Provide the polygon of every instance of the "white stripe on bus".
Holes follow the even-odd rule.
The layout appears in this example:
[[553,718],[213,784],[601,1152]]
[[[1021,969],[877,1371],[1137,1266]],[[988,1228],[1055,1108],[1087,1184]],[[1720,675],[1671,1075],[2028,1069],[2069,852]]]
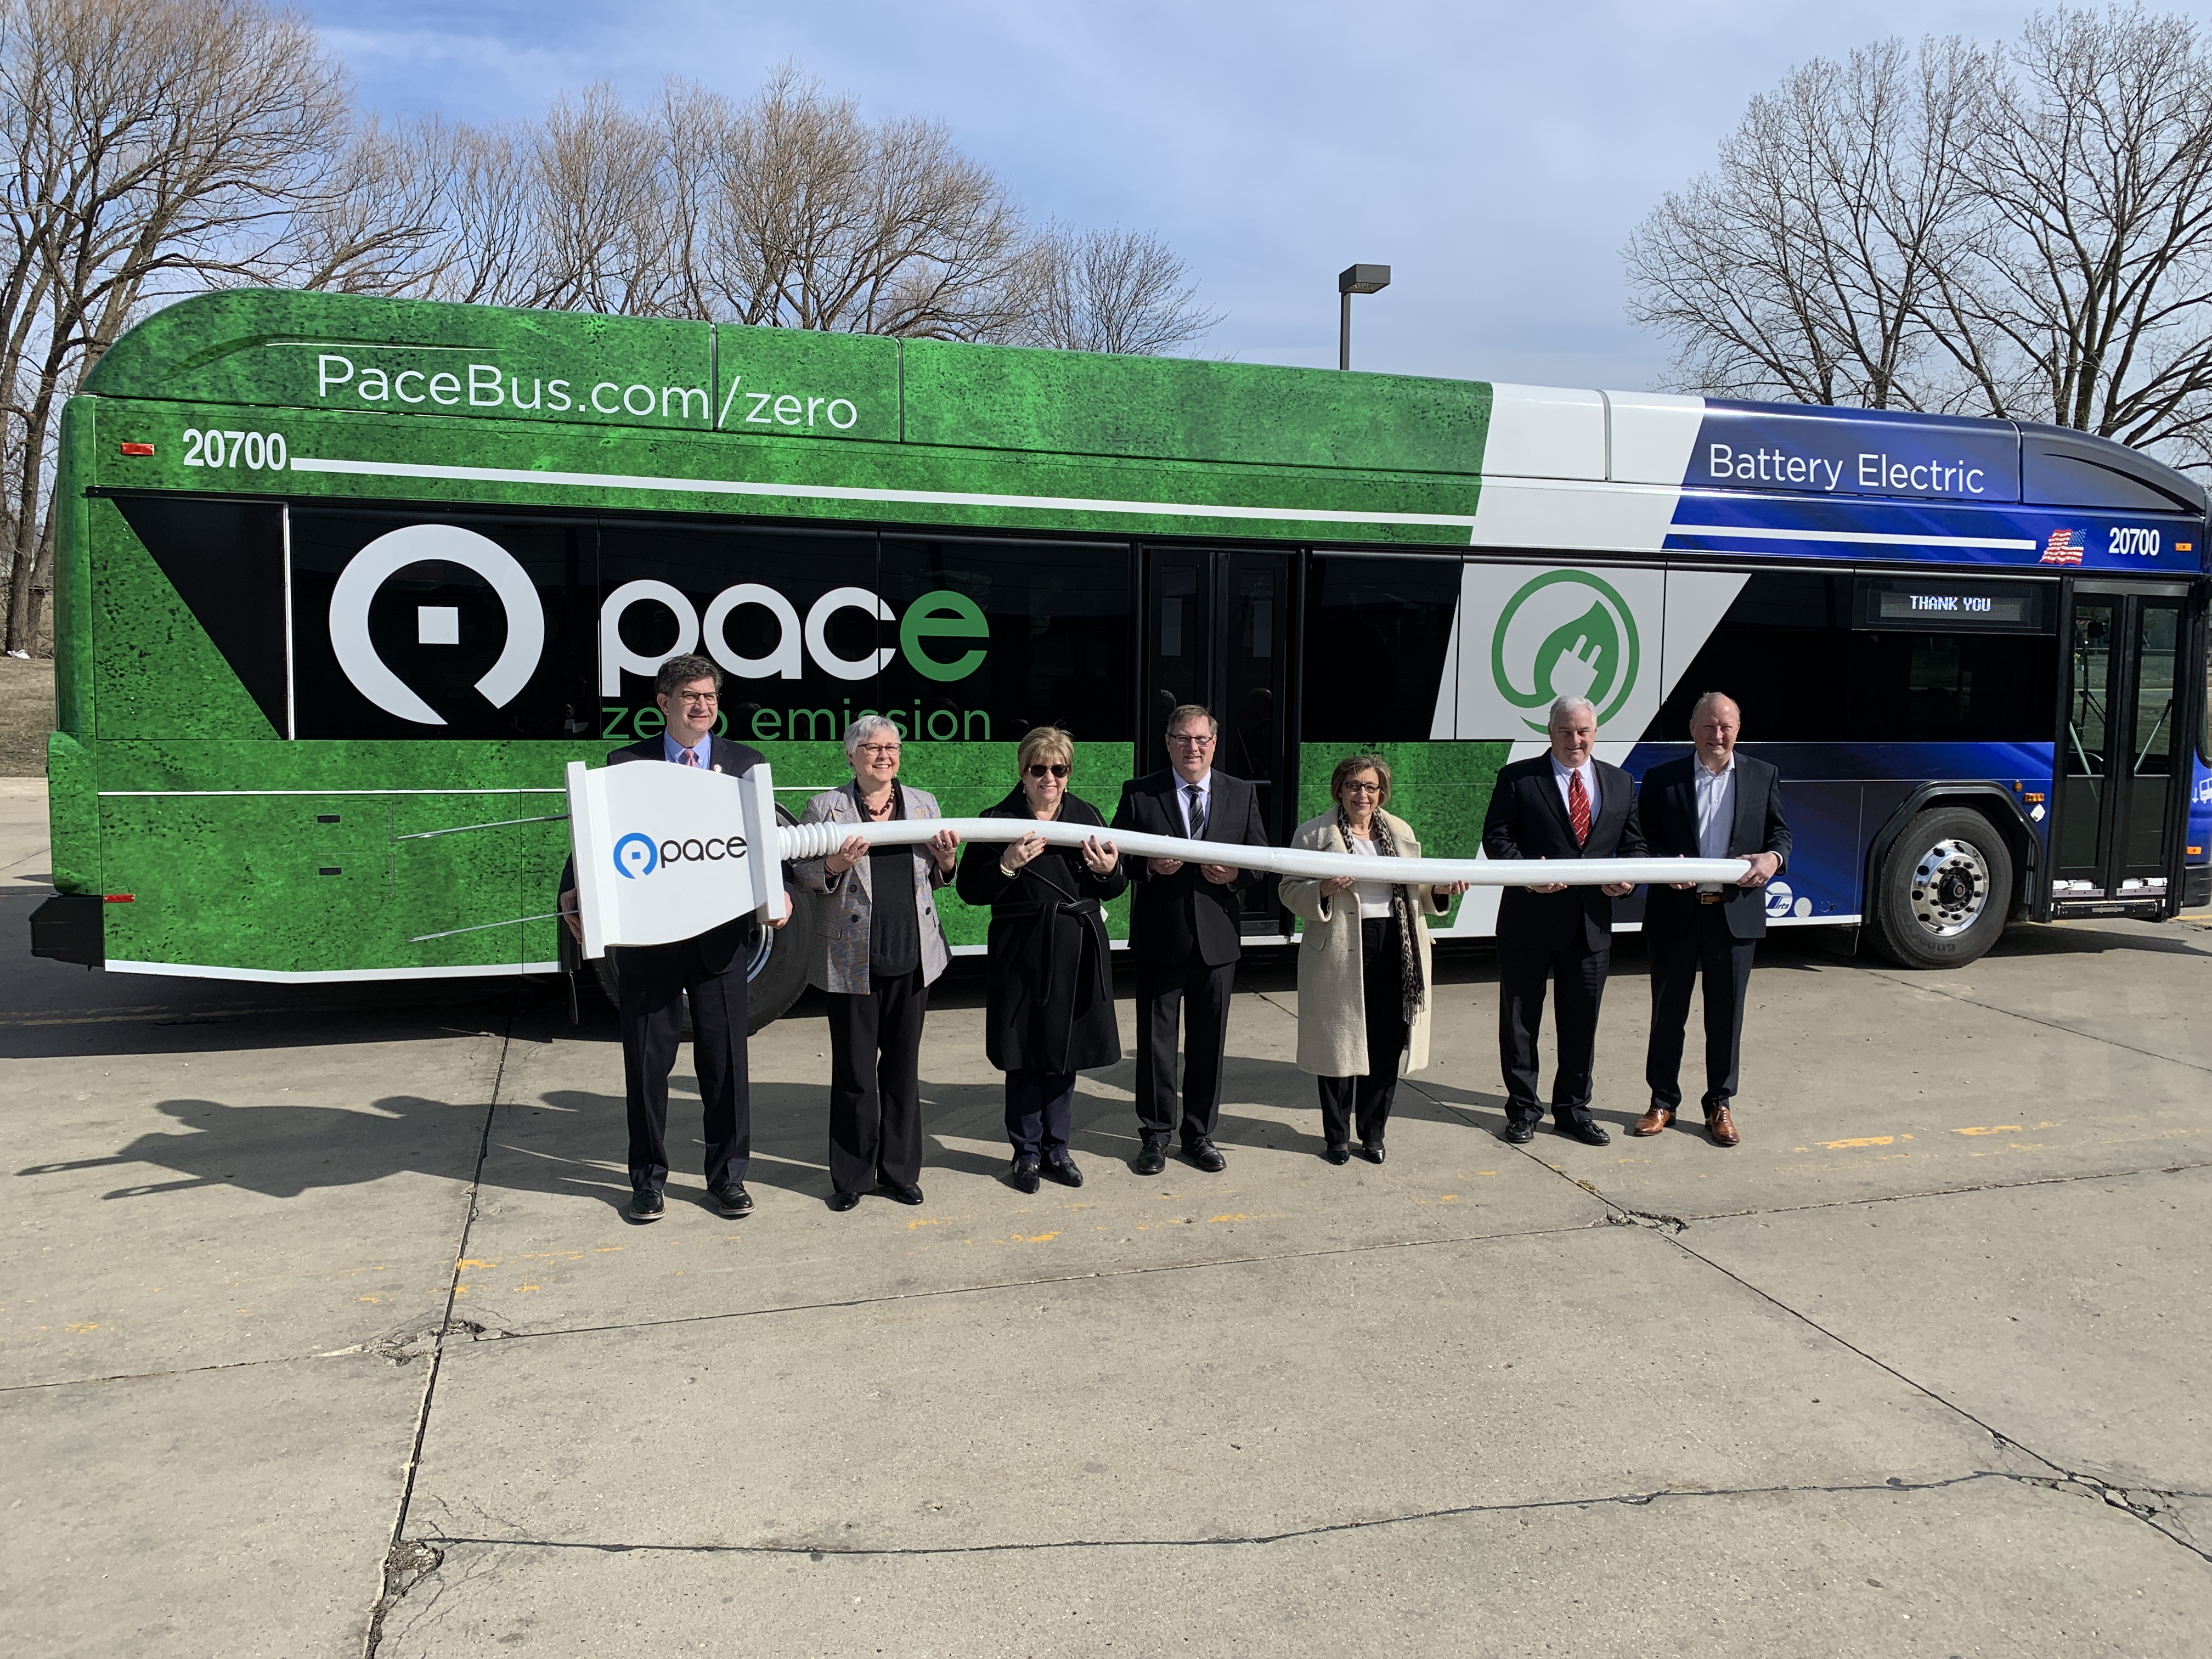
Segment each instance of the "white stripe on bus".
[[355,476],[647,490],[659,492],[1079,512],[1209,519],[1444,526],[1474,530],[1474,514],[1437,514],[1115,501],[1110,500],[746,482],[398,463],[363,462],[291,457],[292,471]]
[[1668,535],[1764,540],[1808,541],[1892,545],[1924,546],[2034,551],[2040,544],[2034,539],[1957,537],[1760,527],[1676,525],[1669,526]]
[[106,970],[134,974],[272,983],[326,983],[557,974],[562,970],[558,962],[337,970],[286,971],[198,964],[131,961],[109,958],[103,963]]

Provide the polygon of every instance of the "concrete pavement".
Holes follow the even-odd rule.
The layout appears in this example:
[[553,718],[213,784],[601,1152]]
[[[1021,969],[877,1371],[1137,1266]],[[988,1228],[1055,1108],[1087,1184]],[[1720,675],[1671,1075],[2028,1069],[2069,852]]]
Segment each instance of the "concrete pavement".
[[[1524,1151],[1498,1143],[1492,975],[1480,954],[1444,958],[1434,1064],[1401,1090],[1386,1166],[1323,1164],[1288,968],[1255,963],[1233,1013],[1222,1174],[1132,1175],[1131,1066],[1085,1078],[1078,1105],[1081,1191],[1012,1192],[973,981],[939,994],[924,1046],[928,1204],[827,1212],[821,1020],[795,1016],[755,1042],[755,1218],[720,1222],[680,1171],[662,1223],[623,1223],[619,1052],[605,1022],[569,1028],[562,1000],[533,988],[303,990],[100,976],[27,959],[23,929],[44,869],[37,784],[0,783],[0,1031],[7,1213],[0,1401],[14,1453],[0,1589],[12,1653],[595,1654],[611,1647],[952,1655],[1223,1652],[2166,1654],[2189,1650],[2212,1605],[2212,1467],[2203,1212],[2212,1158],[2212,933],[2192,924],[2025,930],[1959,975],[1906,975],[1797,937],[1761,953],[1735,1152],[1686,1130],[1593,1150],[1547,1133]],[[1634,945],[1620,951],[1601,1037],[1600,1114],[1618,1129],[1639,1109],[1644,991]]]

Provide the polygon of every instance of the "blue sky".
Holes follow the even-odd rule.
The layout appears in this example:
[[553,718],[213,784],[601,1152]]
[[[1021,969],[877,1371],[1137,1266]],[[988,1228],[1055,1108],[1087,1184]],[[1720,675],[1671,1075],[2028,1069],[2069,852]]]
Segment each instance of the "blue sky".
[[1208,303],[1231,314],[1196,349],[1260,363],[1334,364],[1336,271],[1356,260],[1392,264],[1392,289],[1355,302],[1355,364],[1361,368],[1548,384],[1648,387],[1664,372],[1664,350],[1626,322],[1620,247],[1653,203],[1705,167],[1753,94],[1773,86],[1793,64],[1895,33],[2010,36],[2030,9],[2021,5],[1531,4],[1121,0],[1062,5],[998,0],[763,6],[747,0],[626,0],[618,7],[548,0],[391,0],[367,6],[311,0],[305,5],[373,106],[480,121],[537,114],[558,91],[602,78],[641,98],[674,72],[742,97],[775,63],[793,57],[875,115],[917,113],[946,120],[963,149],[994,168],[1036,217],[1157,229],[1187,257]]

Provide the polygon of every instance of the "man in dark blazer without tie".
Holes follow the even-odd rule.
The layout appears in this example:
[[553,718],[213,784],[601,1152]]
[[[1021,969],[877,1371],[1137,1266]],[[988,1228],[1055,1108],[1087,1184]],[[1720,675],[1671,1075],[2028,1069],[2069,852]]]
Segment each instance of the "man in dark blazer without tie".
[[[1133,1167],[1141,1176],[1162,1172],[1170,1137],[1180,1127],[1184,1155],[1200,1170],[1218,1173],[1226,1163],[1212,1142],[1218,1112],[1228,1010],[1241,944],[1237,894],[1257,878],[1231,864],[1133,858],[1125,860],[1132,882],[1130,939],[1138,1005],[1137,1105],[1142,1146]],[[1236,845],[1267,845],[1255,784],[1212,769],[1219,726],[1207,708],[1194,704],[1176,707],[1165,724],[1169,769],[1128,782],[1111,823],[1114,830]],[[1179,1018],[1187,1034],[1187,1067],[1179,1099],[1176,1051]]]
[[1701,1103],[1710,1138],[1724,1147],[1740,1144],[1730,1107],[1738,1085],[1742,1018],[1755,943],[1766,931],[1765,886],[1785,866],[1792,848],[1774,765],[1735,751],[1742,717],[1734,700],[1711,691],[1698,698],[1690,721],[1695,754],[1653,767],[1644,775],[1638,812],[1653,856],[1746,857],[1750,868],[1734,885],[1682,884],[1650,888],[1644,926],[1651,974],[1653,1011],[1647,1066],[1651,1106],[1629,1133],[1656,1136],[1673,1121],[1680,1102],[1680,1073],[1692,988],[1703,973],[1706,1086]]
[[[1497,925],[1500,987],[1500,1048],[1509,1119],[1502,1138],[1515,1145],[1529,1142],[1544,1111],[1539,1092],[1539,1040],[1547,985],[1556,986],[1559,1036],[1552,1109],[1559,1132],[1592,1146],[1609,1145],[1610,1135],[1590,1116],[1595,1031],[1609,963],[1613,900],[1633,890],[1629,883],[1595,886],[1549,884],[1503,890]],[[1645,849],[1636,812],[1633,783],[1621,769],[1593,759],[1596,714],[1588,699],[1562,696],[1552,708],[1547,724],[1550,753],[1504,767],[1497,776],[1483,833],[1485,854],[1495,860],[1640,857]]]
[[[687,991],[692,1016],[694,1064],[702,1100],[708,1206],[726,1219],[750,1216],[755,1203],[744,1187],[750,1139],[747,1056],[747,975],[759,924],[750,913],[714,926],[690,939],[666,945],[622,948],[612,953],[617,973],[629,1130],[629,1172],[634,1194],[624,1213],[633,1223],[650,1223],[665,1214],[663,1191],[669,1171],[665,1139],[670,1077],[679,1044]],[[739,775],[765,759],[758,750],[712,734],[719,718],[720,671],[710,659],[692,653],[672,659],[657,673],[655,701],[665,716],[664,732],[610,754],[610,764],[659,761]],[[561,879],[557,905],[574,936],[581,940],[573,862]]]

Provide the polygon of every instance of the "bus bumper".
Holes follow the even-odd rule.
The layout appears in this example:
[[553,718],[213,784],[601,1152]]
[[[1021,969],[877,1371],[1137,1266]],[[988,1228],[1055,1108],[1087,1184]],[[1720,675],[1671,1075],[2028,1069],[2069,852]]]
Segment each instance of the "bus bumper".
[[34,957],[98,968],[104,965],[104,902],[100,896],[56,894],[37,908],[31,918],[31,954]]

